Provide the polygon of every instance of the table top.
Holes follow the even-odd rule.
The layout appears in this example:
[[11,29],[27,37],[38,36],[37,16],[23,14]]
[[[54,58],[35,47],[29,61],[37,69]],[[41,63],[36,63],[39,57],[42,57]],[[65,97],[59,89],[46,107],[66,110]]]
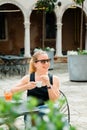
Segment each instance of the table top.
[[[8,105],[13,108],[11,108],[12,110],[12,111],[17,113],[18,115],[18,117],[26,114],[38,113],[39,112],[39,108],[37,107],[32,108],[34,109],[29,109],[27,100],[25,101],[22,100],[18,101],[13,100],[9,101],[6,101],[4,97],[0,97],[0,102],[2,99],[2,103],[3,101],[5,105],[6,103],[8,107]],[[6,116],[9,116],[9,113],[7,109]],[[0,113],[0,118],[2,118],[3,113]]]
[[[14,120],[19,117],[22,116],[26,115],[30,114],[28,115],[33,114],[38,114],[39,110],[39,109],[35,107],[36,108],[31,109],[30,110],[28,106],[27,108],[27,101],[13,101],[15,100],[7,101],[3,98],[5,97],[0,97],[0,106],[1,104],[0,111],[0,125],[6,124],[9,120],[13,120],[14,118]],[[4,107],[6,108],[3,108]]]
[[0,55],[0,58],[4,60],[15,60],[24,59],[25,57],[13,55]]
[[[5,112],[0,112],[0,125],[5,124],[7,121],[13,119],[11,118],[15,119],[21,116],[34,114],[38,114],[42,113],[47,114],[49,112],[49,108],[46,107],[48,106],[42,105],[38,107],[32,107],[30,106],[29,108],[28,104],[29,106],[28,102],[29,104],[28,100],[21,100],[15,101],[17,100],[6,101],[4,97],[0,97],[0,102],[2,107],[0,108],[0,111],[4,111]],[[6,108],[7,109],[3,110],[1,109],[3,107],[3,103]],[[15,115],[16,113],[16,117]]]
[[[34,113],[38,113],[39,111],[40,110],[36,107],[32,109],[32,110],[27,107],[27,101],[21,101],[19,102],[18,102],[18,105],[16,105],[14,106],[14,110],[16,110],[16,112],[20,115],[30,114]],[[13,102],[14,104],[17,104],[17,103],[17,102]]]
[[42,112],[45,113],[49,113],[49,107],[48,109],[47,105],[43,105],[37,106],[32,109],[29,109],[28,105],[29,101],[27,100],[21,100],[15,101],[17,100],[6,101],[4,97],[0,97],[0,100],[2,100],[6,103],[9,104],[13,104],[13,108],[11,108],[19,114],[19,116],[22,115],[29,114]]

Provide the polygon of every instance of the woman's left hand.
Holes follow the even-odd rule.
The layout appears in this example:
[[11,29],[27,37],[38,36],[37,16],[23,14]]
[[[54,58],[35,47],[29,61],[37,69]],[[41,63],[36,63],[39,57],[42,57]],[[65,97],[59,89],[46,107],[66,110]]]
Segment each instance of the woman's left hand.
[[40,76],[40,77],[44,87],[46,85],[49,86],[50,86],[50,83],[48,75],[44,75]]

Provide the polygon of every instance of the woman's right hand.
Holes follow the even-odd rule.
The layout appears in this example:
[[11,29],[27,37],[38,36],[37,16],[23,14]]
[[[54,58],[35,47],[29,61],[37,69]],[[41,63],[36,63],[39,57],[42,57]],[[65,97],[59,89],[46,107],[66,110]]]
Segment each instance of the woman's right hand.
[[31,90],[32,89],[36,87],[36,82],[30,81],[32,82],[28,82],[27,87],[27,89]]

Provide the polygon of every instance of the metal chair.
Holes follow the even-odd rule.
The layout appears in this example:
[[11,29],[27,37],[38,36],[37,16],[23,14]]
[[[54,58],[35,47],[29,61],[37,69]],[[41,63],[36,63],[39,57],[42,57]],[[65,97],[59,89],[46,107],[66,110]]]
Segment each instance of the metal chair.
[[[60,96],[58,100],[54,105],[54,108],[58,109],[59,112],[64,115],[65,118],[68,124],[70,124],[70,110],[67,98],[65,94],[60,90]],[[44,110],[40,110],[43,111],[44,114]],[[45,112],[45,114],[46,114],[46,113]]]
[[0,58],[0,77],[1,79],[3,75],[6,74],[4,70],[5,66],[5,65],[4,61]]
[[68,123],[70,123],[70,110],[67,98],[65,94],[60,90],[60,99],[64,99],[65,102],[61,105],[59,109],[61,113],[63,113],[64,114],[66,119],[67,119]]
[[[58,98],[64,101],[64,102],[60,104],[58,101],[59,101],[58,99],[57,104],[54,105],[56,109],[57,107],[59,112],[60,111],[64,116],[68,124],[70,125],[70,110],[67,98],[65,94],[60,90],[60,98]],[[26,116],[28,117],[25,124],[25,129],[32,127],[32,120],[30,116]],[[44,109],[39,109],[39,112],[42,113],[43,117],[42,115],[41,117],[43,121],[45,114],[46,116],[47,111]],[[50,108],[45,107],[48,109]],[[43,105],[43,107],[44,107],[44,106]],[[39,108],[39,107],[38,106],[38,108]],[[37,113],[38,113],[38,112],[37,111]],[[41,115],[41,114],[40,113],[40,115]]]

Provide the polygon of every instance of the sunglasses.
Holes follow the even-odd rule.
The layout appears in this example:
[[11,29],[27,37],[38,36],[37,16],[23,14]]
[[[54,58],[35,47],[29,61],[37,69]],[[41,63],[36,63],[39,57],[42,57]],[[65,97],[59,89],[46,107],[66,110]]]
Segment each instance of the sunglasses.
[[37,60],[35,61],[36,63],[39,62],[43,64],[47,63],[46,62],[48,63],[52,60],[50,59],[45,59],[43,60]]

